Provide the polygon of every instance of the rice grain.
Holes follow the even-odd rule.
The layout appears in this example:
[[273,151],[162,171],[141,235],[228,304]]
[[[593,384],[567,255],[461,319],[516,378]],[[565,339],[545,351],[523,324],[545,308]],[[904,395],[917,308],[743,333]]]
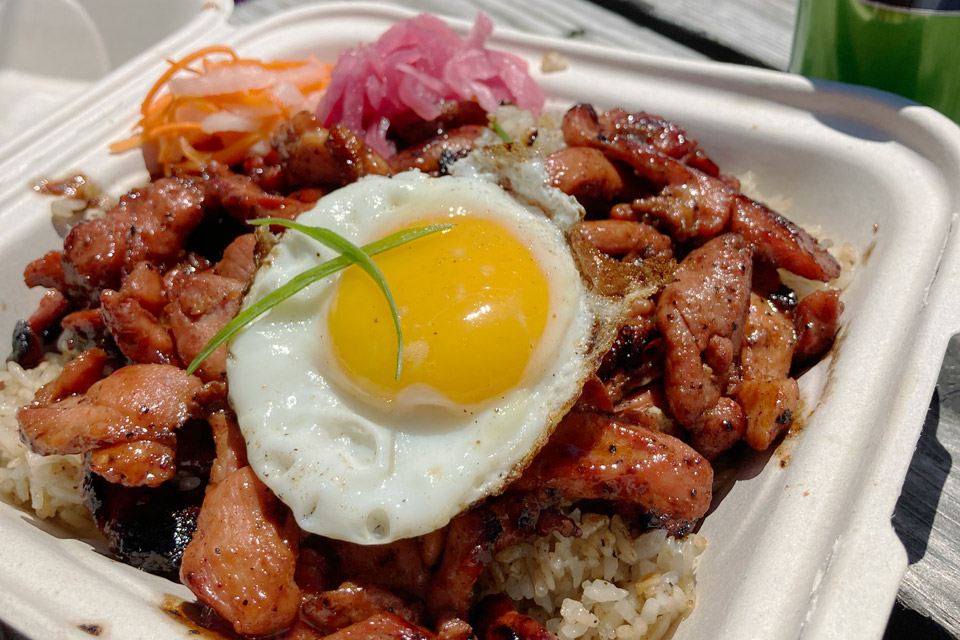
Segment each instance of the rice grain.
[[21,440],[16,415],[19,408],[31,402],[39,388],[59,376],[67,357],[54,353],[33,369],[25,369],[15,362],[0,364],[0,500],[30,509],[40,518],[57,520],[75,530],[89,530],[92,525],[89,513],[82,501],[81,489],[82,477],[82,461],[80,455],[61,455],[41,456],[31,452]]
[[681,541],[668,537],[665,531],[655,530],[635,536],[618,516],[610,517],[573,511],[570,515],[580,526],[581,537],[565,538],[556,533],[508,548],[497,555],[479,583],[479,594],[505,593],[516,602],[519,610],[537,619],[560,640],[650,640],[666,637],[695,606],[695,563],[707,544],[703,537],[694,534]]

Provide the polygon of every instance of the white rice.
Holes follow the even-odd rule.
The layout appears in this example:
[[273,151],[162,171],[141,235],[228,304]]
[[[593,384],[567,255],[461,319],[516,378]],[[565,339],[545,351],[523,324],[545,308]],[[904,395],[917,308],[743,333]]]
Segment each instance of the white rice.
[[62,455],[40,456],[30,451],[20,440],[16,414],[18,408],[31,402],[38,388],[58,377],[63,368],[65,356],[53,355],[33,369],[23,369],[18,363],[10,362],[0,365],[0,500],[31,509],[39,518],[53,518],[77,530],[87,530],[91,525],[90,515],[83,504],[81,495],[82,463],[80,455]]
[[483,593],[505,593],[518,604],[518,609],[540,621],[560,640],[584,639],[653,640],[669,636],[695,606],[695,566],[697,558],[706,547],[706,539],[695,534],[681,540],[668,537],[664,530],[653,530],[634,537],[620,518],[574,512],[570,515],[578,522],[583,534],[577,538],[566,538],[556,533],[508,548],[496,556],[479,584]]
[[[561,125],[562,115],[543,111],[538,117],[533,116],[531,112],[508,105],[500,107],[495,115],[494,120],[512,140],[526,144],[532,149],[539,152],[545,157],[565,146]],[[491,128],[487,128],[476,140],[477,146],[495,146],[503,143],[503,139]]]

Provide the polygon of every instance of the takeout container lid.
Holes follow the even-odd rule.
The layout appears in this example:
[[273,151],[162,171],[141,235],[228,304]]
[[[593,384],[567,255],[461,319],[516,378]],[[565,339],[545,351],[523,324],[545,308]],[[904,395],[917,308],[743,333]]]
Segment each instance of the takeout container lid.
[[203,34],[222,25],[233,9],[233,0],[28,0],[0,0],[0,146],[15,135],[32,133],[40,129],[46,115],[57,112],[48,122],[61,122],[70,117],[73,99],[110,72],[134,60],[155,59],[165,51],[194,41]]
[[[860,256],[853,277],[842,293],[846,309],[838,342],[830,355],[800,378],[805,427],[769,453],[744,456],[734,484],[701,526],[710,543],[699,564],[696,611],[679,626],[675,639],[881,638],[907,559],[890,521],[950,336],[960,330],[960,231],[955,223],[960,206],[960,128],[932,110],[880,92],[743,67],[657,58],[497,29],[490,44],[523,55],[556,109],[578,101],[658,113],[683,125],[728,174],[750,173],[759,193],[784,203],[787,215],[836,243],[850,243]],[[29,192],[29,180],[79,170],[117,195],[148,178],[138,154],[109,155],[106,144],[129,135],[143,94],[165,68],[165,61],[217,40],[260,58],[314,54],[331,61],[340,49],[371,40],[410,12],[394,7],[359,2],[306,7],[236,31],[224,24],[162,43],[102,80],[65,110],[0,149],[0,259],[6,275],[0,282],[0,333],[8,336],[16,319],[30,314],[41,292],[26,291],[19,276],[25,264],[60,242],[49,218],[49,200]],[[169,597],[193,599],[186,588],[106,558],[103,542],[78,540],[22,511],[0,503],[0,615],[9,625],[35,638],[88,638],[79,625],[98,625],[101,638],[188,638],[188,630],[160,610]],[[566,70],[544,75],[538,65],[545,51],[558,51],[569,62]]]

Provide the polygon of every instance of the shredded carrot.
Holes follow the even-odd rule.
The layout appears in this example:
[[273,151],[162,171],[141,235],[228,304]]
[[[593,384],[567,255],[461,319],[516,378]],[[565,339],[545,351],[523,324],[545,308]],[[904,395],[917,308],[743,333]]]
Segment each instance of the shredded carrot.
[[157,136],[178,131],[195,131],[202,130],[202,124],[195,122],[171,122],[153,128],[152,135]]
[[[238,56],[230,47],[212,46],[200,49],[177,61],[168,60],[170,66],[151,87],[142,104],[135,134],[110,145],[111,153],[122,153],[139,147],[153,155],[165,174],[181,171],[195,172],[214,161],[229,165],[243,161],[255,145],[270,139],[283,122],[298,110],[312,107],[329,82],[331,65],[314,60],[280,60],[267,62]],[[243,131],[220,130],[210,134],[205,131],[204,120],[222,113],[234,116],[244,123]],[[250,73],[251,68],[268,72],[267,78],[274,79],[261,88],[230,87],[231,76]],[[184,95],[177,92],[175,79],[181,77],[195,87],[207,80],[210,92],[199,96],[196,88]],[[290,90],[280,94],[274,91],[280,82],[295,87],[303,97],[302,102],[290,98]],[[217,130],[226,127],[221,120]]]

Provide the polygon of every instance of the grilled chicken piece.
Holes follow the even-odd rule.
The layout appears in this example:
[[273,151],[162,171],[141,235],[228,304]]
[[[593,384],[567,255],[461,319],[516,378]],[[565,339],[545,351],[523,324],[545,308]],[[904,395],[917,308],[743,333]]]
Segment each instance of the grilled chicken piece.
[[391,118],[391,126],[387,136],[396,141],[399,149],[410,147],[446,132],[469,125],[481,125],[486,128],[490,121],[487,113],[476,101],[440,100],[438,104],[440,115],[434,119],[427,122],[411,111],[400,114]]
[[608,111],[599,117],[602,132],[609,138],[616,136],[634,137],[648,144],[661,153],[696,168],[713,177],[721,177],[735,188],[740,188],[735,179],[721,176],[717,165],[707,157],[696,141],[679,125],[660,116],[644,112],[631,113],[619,108]]
[[349,184],[367,175],[389,175],[393,172],[389,163],[363,141],[363,139],[342,125],[336,125],[331,128],[325,144],[337,164],[341,178],[341,185]]
[[132,297],[147,311],[155,315],[159,314],[167,302],[165,287],[161,274],[156,266],[146,261],[142,261],[134,265],[130,272],[124,279],[120,288],[119,293]]
[[291,626],[297,616],[300,604],[300,591],[294,579],[297,561],[299,530],[288,510],[254,474],[249,466],[234,472],[208,490],[197,521],[197,529],[183,555],[179,577],[200,599],[233,625],[237,634],[266,635],[277,633]]
[[556,640],[555,636],[533,618],[518,612],[509,597],[502,595],[486,596],[479,604],[474,617],[476,624],[476,636],[478,640]]
[[326,145],[330,132],[322,126],[313,113],[303,111],[294,115],[286,125],[276,134],[273,143],[279,157],[280,173],[287,189],[295,189],[309,187],[339,186],[342,179],[339,166]]
[[323,128],[312,113],[300,112],[294,116],[275,138],[273,143],[278,153],[280,169],[287,189],[292,190],[308,187],[339,187],[355,181],[361,177],[370,174],[387,175],[391,173],[390,165],[356,135],[344,127],[338,125],[329,130]]
[[790,377],[773,380],[752,380],[744,382],[738,398],[746,413],[747,425],[744,437],[748,445],[757,450],[766,450],[782,432],[788,428],[794,419],[799,403],[799,388],[796,380]]
[[787,377],[790,371],[796,342],[796,335],[793,321],[770,301],[752,292],[741,354],[743,380],[760,379],[772,380]]
[[813,292],[801,300],[794,314],[794,324],[797,335],[797,342],[793,357],[795,366],[805,366],[822,357],[832,347],[839,325],[839,319],[844,307],[843,303],[840,299],[840,291],[836,289],[828,289]]
[[572,146],[584,146],[600,149],[608,158],[626,163],[640,176],[648,180],[659,189],[671,188],[667,194],[642,199],[633,205],[638,214],[649,214],[668,228],[671,235],[680,242],[696,236],[713,236],[723,231],[729,221],[735,193],[718,180],[660,152],[644,141],[632,136],[614,135],[611,139],[604,134],[598,115],[589,105],[576,105],[565,114],[562,127],[566,142]]
[[678,439],[611,416],[594,413],[571,412],[562,421],[548,443],[538,454],[519,480],[513,486],[519,490],[547,487],[557,490],[570,499],[603,499],[636,504],[665,523],[681,523],[673,532],[689,529],[681,524],[694,522],[705,514],[710,503],[713,472],[708,462],[690,447]]
[[729,230],[742,236],[755,248],[757,257],[774,265],[806,278],[826,282],[837,278],[841,271],[839,263],[806,231],[764,205],[750,200],[741,195],[737,208],[731,218]]
[[301,614],[323,635],[327,635],[355,623],[360,622],[380,612],[395,613],[407,621],[418,625],[423,624],[423,611],[421,605],[407,602],[387,589],[374,585],[366,585],[347,581],[337,589],[323,592],[306,600],[301,607]]
[[[177,352],[182,362],[188,365],[200,353],[210,339],[236,315],[241,306],[245,284],[237,280],[217,275],[213,270],[197,273],[185,273],[173,279],[169,292],[170,300],[165,311],[176,345]],[[222,345],[197,368],[197,375],[206,382],[226,380],[226,345]]]
[[61,292],[67,289],[64,272],[63,261],[63,253],[59,251],[50,251],[43,256],[29,263],[24,272],[24,281],[28,287],[41,286],[56,289]]
[[555,152],[545,160],[545,168],[550,178],[550,184],[567,194],[573,196],[582,201],[590,201],[597,199],[608,201],[612,200],[624,190],[624,179],[617,167],[598,149],[579,146],[569,146]]
[[194,182],[175,178],[159,178],[149,185],[123,196],[118,204],[110,210],[104,218],[82,222],[73,228],[65,239],[63,265],[67,296],[85,306],[95,305],[104,289],[119,289],[123,279],[138,262],[147,261],[161,268],[174,265],[183,258],[185,240],[203,218],[203,193]]
[[[187,366],[200,353],[210,339],[237,314],[242,303],[244,293],[256,269],[255,257],[256,241],[253,234],[244,234],[232,241],[224,250],[222,259],[214,266],[201,271],[185,268],[179,273],[167,273],[169,303],[165,308],[165,318],[170,327],[180,361]],[[197,375],[206,382],[224,381],[226,374],[226,345],[222,345],[197,368]]]
[[646,142],[630,135],[605,136],[597,113],[589,105],[578,105],[567,111],[562,126],[565,139],[570,146],[585,146],[601,149],[609,158],[629,164],[637,173],[661,189],[660,194],[636,200],[632,205],[637,217],[649,216],[666,226],[676,241],[683,241],[697,237],[711,237],[728,230],[743,236],[754,248],[757,256],[787,270],[810,279],[826,281],[836,278],[840,272],[839,264],[807,232],[763,205],[748,198],[722,180],[662,153]]
[[174,438],[167,438],[166,441],[154,440],[144,440],[128,443],[122,443],[90,452],[87,464],[90,470],[110,482],[128,487],[142,486],[156,487],[173,478],[176,472],[175,458],[176,454],[176,443]]
[[427,601],[429,612],[434,619],[441,622],[453,618],[467,621],[474,583],[495,554],[501,550],[535,535],[545,535],[556,530],[562,535],[569,536],[579,534],[576,524],[556,511],[557,493],[544,489],[544,483],[530,483],[521,487],[522,480],[513,486],[519,491],[492,498],[452,520],[448,527],[443,557],[430,585]]
[[236,237],[225,249],[221,260],[214,265],[213,269],[214,273],[220,276],[233,279],[246,285],[251,281],[256,269],[256,248],[257,242],[254,234],[250,233]]
[[109,363],[108,355],[102,350],[97,348],[93,348],[85,351],[66,364],[59,376],[39,389],[34,397],[34,405],[50,405],[69,396],[86,393],[93,385],[104,377]]
[[105,290],[100,295],[101,312],[106,329],[126,358],[132,362],[151,364],[173,364],[179,366],[180,362],[170,331],[160,323],[156,316],[145,309],[135,297],[111,290]]
[[[213,457],[213,446],[207,425],[200,420],[190,420],[176,432],[175,474],[157,487],[143,486],[129,487],[109,481],[94,472],[88,464],[83,487],[83,498],[97,525],[107,541],[112,554],[124,562],[144,570],[175,578],[183,552],[195,529]],[[150,472],[148,467],[138,464],[137,468]],[[87,463],[96,453],[87,457]],[[113,467],[123,473],[128,471]]]
[[142,261],[135,265],[124,279],[119,291],[105,290],[100,295],[101,313],[105,328],[125,357],[131,362],[153,364],[180,364],[171,333],[157,317],[167,302],[163,278],[157,269],[150,262]]
[[799,402],[799,390],[796,380],[789,377],[796,340],[796,336],[793,322],[771,302],[756,293],[752,293],[743,346],[740,357],[742,365],[743,386],[737,397],[747,417],[746,438],[748,444],[755,449],[763,450],[770,446],[779,434],[788,429],[797,413]]
[[475,125],[469,125],[445,132],[401,151],[389,161],[393,172],[400,172],[412,169],[417,169],[425,173],[436,175],[443,175],[455,161],[466,156],[476,145],[476,139],[487,130],[487,126]]
[[312,205],[281,195],[266,192],[248,176],[234,173],[227,168],[216,163],[212,163],[205,168],[207,178],[203,184],[206,206],[210,207],[215,203],[219,204],[231,217],[240,222],[269,217],[293,219]]
[[752,267],[752,251],[743,239],[734,234],[726,234],[712,240],[689,254],[680,264],[675,272],[676,280],[661,292],[657,308],[657,322],[667,344],[665,375],[665,388],[671,411],[678,421],[685,426],[691,425],[716,404],[720,397],[736,390],[739,380],[737,364],[749,307]]
[[394,613],[381,612],[374,615],[361,622],[357,622],[334,633],[326,636],[325,640],[437,640],[437,636],[425,629],[409,622]]
[[742,439],[747,429],[747,418],[744,413],[744,408],[736,401],[728,397],[721,397],[716,404],[705,412],[693,423],[687,426],[690,433],[690,441],[693,448],[709,460],[712,460],[725,451],[729,449]]
[[629,256],[629,260],[643,259],[659,256],[666,259],[673,259],[673,244],[671,239],[645,223],[629,220],[606,219],[608,220],[587,220],[578,225],[577,229],[600,251],[609,255],[621,257]]
[[[22,436],[34,452],[43,455],[81,453],[108,446],[140,440],[159,439],[169,436],[189,419],[200,414],[196,397],[202,385],[200,380],[171,365],[146,364],[123,367],[89,387],[85,393],[45,401],[49,394],[40,393],[40,400],[20,409],[18,416]],[[93,375],[86,372],[82,377],[85,384]]]

